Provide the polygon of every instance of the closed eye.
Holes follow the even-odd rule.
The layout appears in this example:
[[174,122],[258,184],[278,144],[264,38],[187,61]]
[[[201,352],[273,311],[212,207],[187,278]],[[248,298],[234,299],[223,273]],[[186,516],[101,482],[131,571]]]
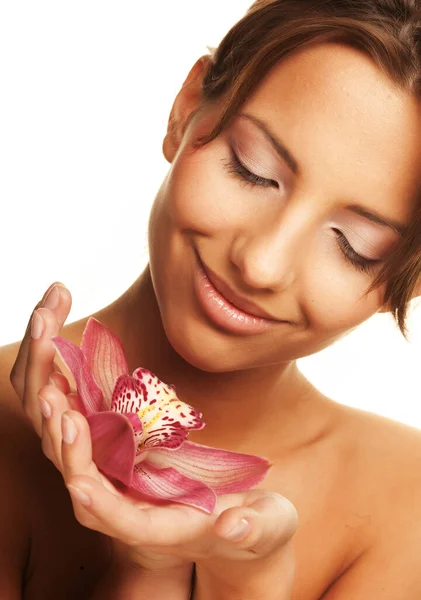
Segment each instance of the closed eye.
[[243,183],[253,185],[251,186],[270,187],[274,187],[279,188],[279,184],[273,180],[264,178],[253,173],[246,168],[239,160],[235,153],[231,148],[231,159],[227,162],[222,161],[224,165],[228,170],[229,173],[233,174],[236,178],[240,179]]
[[368,259],[362,256],[355,251],[350,244],[347,238],[343,234],[339,229],[333,228],[333,230],[337,236],[340,249],[345,258],[349,262],[360,271],[368,273],[373,269],[375,265],[379,264],[382,261],[375,259]]
[[[253,187],[274,187],[279,188],[278,182],[258,176],[247,169],[239,160],[235,153],[231,148],[231,157],[229,161],[222,161],[226,169],[238,179],[244,183],[249,184]],[[359,270],[366,273],[370,272],[375,266],[381,262],[380,260],[368,259],[357,253],[352,247],[347,239],[340,230],[333,228],[338,239],[338,243],[341,251],[346,260]]]

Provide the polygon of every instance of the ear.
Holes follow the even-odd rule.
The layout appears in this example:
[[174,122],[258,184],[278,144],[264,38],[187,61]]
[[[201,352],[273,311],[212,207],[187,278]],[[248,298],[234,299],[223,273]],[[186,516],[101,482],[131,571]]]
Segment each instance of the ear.
[[206,68],[211,60],[210,55],[204,55],[198,59],[190,71],[181,89],[178,93],[172,107],[168,122],[167,131],[163,143],[163,154],[168,162],[172,162],[179,148],[189,121],[189,117],[194,110],[198,108],[202,99],[202,83]]

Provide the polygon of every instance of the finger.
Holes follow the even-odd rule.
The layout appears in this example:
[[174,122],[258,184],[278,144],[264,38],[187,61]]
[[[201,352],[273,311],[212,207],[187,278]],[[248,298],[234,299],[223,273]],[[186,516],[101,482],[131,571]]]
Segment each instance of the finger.
[[45,308],[41,308],[34,312],[34,318],[39,329],[34,335],[38,336],[37,339],[31,339],[28,352],[24,380],[23,408],[25,412],[30,419],[37,433],[40,434],[41,420],[41,416],[38,404],[38,393],[42,387],[48,384],[49,378],[54,370],[54,362],[55,350],[51,338],[57,327],[56,318],[52,312]]
[[155,543],[152,527],[149,522],[148,510],[141,510],[128,498],[120,494],[114,493],[103,485],[98,479],[84,475],[70,476],[66,482],[71,496],[76,517],[80,523],[86,527],[99,531],[106,535],[117,539],[123,543],[131,546]]
[[46,422],[47,424],[47,419],[43,417],[42,422],[41,445],[42,450],[44,455],[52,462],[57,469],[61,472],[61,467],[57,460],[52,442],[47,429]]
[[61,421],[63,413],[69,409],[69,404],[66,396],[57,388],[51,385],[42,387],[38,395],[39,401],[40,409],[44,418],[43,421],[42,446],[44,454],[53,461],[56,466],[64,475],[62,457],[62,432]]
[[55,350],[51,338],[59,333],[59,328],[57,319],[54,313],[48,309],[44,308],[40,308],[34,314],[37,323],[36,327],[40,328],[32,332],[36,339],[32,338],[30,343],[25,374],[25,384],[23,400],[23,406],[26,413],[31,420],[37,432],[40,433],[41,419],[38,406],[37,395],[40,389],[48,383],[50,375],[60,370],[54,362]]
[[93,529],[111,537],[118,539],[124,543],[124,536],[114,530],[109,522],[110,518],[120,510],[120,500],[108,490],[95,478],[82,475],[69,477],[66,482],[72,501],[75,515],[78,521],[87,528]]
[[[92,478],[99,482],[102,482],[102,477],[95,464],[92,457],[92,443],[90,433],[89,425],[85,417],[79,412],[72,410],[68,410],[61,414],[60,425],[61,433],[60,437],[62,441],[61,448],[61,452],[63,467],[63,473],[65,481],[74,476],[79,475],[84,475]],[[109,483],[108,490],[113,491],[114,487]]]
[[136,503],[130,496],[112,493],[98,481],[90,477],[82,476],[73,476],[67,479],[66,484],[71,494],[76,516],[83,525],[101,532],[131,546],[148,547],[163,553],[167,552],[174,553],[174,547],[180,547],[188,541],[200,537],[204,531],[211,529],[211,523],[215,519],[201,511],[189,507],[173,504],[156,506],[145,502]]
[[278,549],[282,549],[289,541],[296,531],[298,520],[296,509],[288,499],[276,493],[263,490],[253,490],[246,495],[244,506],[229,508],[220,515],[215,523],[215,533],[232,544],[241,551],[241,555],[253,555],[264,556]]
[[[60,472],[62,471],[61,456],[57,452],[50,435],[49,428],[50,425],[49,420],[51,419],[53,411],[53,403],[50,397],[48,400],[43,397],[43,389],[42,387],[38,396],[40,406],[40,410],[42,414],[42,422],[41,445],[43,453],[55,466]],[[46,395],[48,398],[48,390]],[[52,380],[50,376],[50,383]]]
[[[56,282],[49,287],[41,301],[37,304],[32,313],[30,318],[23,338],[19,350],[17,357],[10,374],[10,380],[12,385],[20,398],[23,399],[25,374],[27,360],[31,338],[31,329],[34,313],[38,308],[45,307],[55,311],[60,328],[67,317],[71,304],[71,298],[70,294],[63,284]],[[56,286],[58,293],[58,301],[56,292],[54,289]]]
[[70,385],[67,378],[63,375],[61,371],[55,371],[50,374],[49,380],[49,384],[53,385],[59,389],[64,395],[68,396],[71,392]]
[[34,313],[38,308],[42,307],[53,288],[55,284],[52,284],[47,290],[41,300],[37,304],[31,314],[22,340],[19,349],[16,359],[10,374],[10,380],[15,390],[20,398],[23,398],[24,380],[24,376],[31,335],[31,326]]
[[[133,530],[124,530],[125,524],[124,520],[116,526],[116,517],[122,503],[126,504],[129,510],[133,510],[128,499],[124,500],[122,496],[105,476],[99,472],[92,458],[92,445],[88,423],[86,419],[81,413],[74,411],[68,411],[62,415],[62,448],[61,452],[64,478],[70,493],[76,518],[83,525],[124,541],[124,536],[130,534],[133,539]],[[86,490],[80,489],[77,483],[81,480],[87,482],[89,490],[93,489],[94,493],[88,496]],[[95,501],[96,511],[92,509],[92,495]]]
[[61,456],[65,481],[70,477],[77,475],[84,475],[92,478],[99,482],[109,491],[115,495],[120,495],[120,493],[104,474],[100,472],[93,460],[92,449],[92,443],[88,421],[81,413],[74,410],[67,410],[62,416],[61,424],[62,438]]
[[83,403],[80,397],[77,393],[68,393],[67,397],[69,404],[71,410],[75,410],[82,413],[83,415],[85,412],[85,408]]
[[[43,388],[41,388],[39,396],[40,404],[40,408],[43,415],[42,422],[42,427],[41,444],[44,455],[52,462],[61,473],[63,469],[61,455],[61,439],[56,441],[55,448],[49,432],[49,425],[47,421],[52,415],[54,403],[54,399],[50,402],[42,398],[43,392]],[[78,410],[83,410],[82,404],[78,395],[69,393],[70,387],[67,378],[60,373],[54,372],[50,377],[49,384],[55,386],[62,394],[66,395],[67,403],[61,405],[61,412],[64,412],[70,408]],[[61,420],[59,420],[58,427],[55,424],[55,430],[61,433]],[[54,420],[56,420],[57,404],[54,414]]]

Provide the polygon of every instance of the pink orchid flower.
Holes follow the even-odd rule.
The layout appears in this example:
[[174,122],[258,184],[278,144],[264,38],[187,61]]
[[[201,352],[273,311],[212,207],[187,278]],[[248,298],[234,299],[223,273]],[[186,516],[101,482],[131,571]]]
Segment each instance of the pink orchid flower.
[[171,501],[190,505],[211,513],[214,509],[217,495],[245,491],[263,481],[271,465],[267,459],[214,448],[187,441],[188,431],[203,429],[202,414],[177,398],[174,386],[165,384],[148,370],[138,367],[130,377],[124,350],[120,341],[107,327],[90,317],[84,330],[80,348],[62,337],[53,338],[55,348],[74,377],[81,403],[80,410],[86,417],[90,427],[94,461],[102,473],[149,498],[161,501]]

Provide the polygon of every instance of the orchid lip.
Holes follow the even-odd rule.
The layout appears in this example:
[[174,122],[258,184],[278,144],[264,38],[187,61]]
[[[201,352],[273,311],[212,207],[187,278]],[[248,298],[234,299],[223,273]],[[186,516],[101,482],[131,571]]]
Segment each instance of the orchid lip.
[[210,282],[221,296],[222,296],[236,309],[243,312],[250,317],[263,319],[272,323],[288,323],[289,321],[278,319],[274,317],[257,305],[250,301],[242,298],[235,293],[226,283],[207,266],[203,262],[200,257],[199,253],[195,250],[197,259],[200,265]]

